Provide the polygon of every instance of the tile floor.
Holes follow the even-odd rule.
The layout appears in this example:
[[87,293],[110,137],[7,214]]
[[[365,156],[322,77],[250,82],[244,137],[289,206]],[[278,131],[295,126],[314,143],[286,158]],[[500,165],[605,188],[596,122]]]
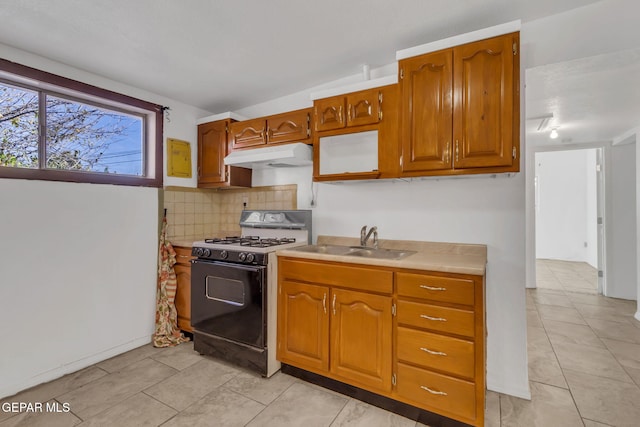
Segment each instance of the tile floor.
[[[413,427],[421,424],[280,373],[267,380],[224,363],[195,353],[190,342],[174,348],[160,349],[144,346],[56,380],[25,391],[1,402],[33,402],[68,403],[71,412],[12,414],[0,411],[0,427],[19,426],[63,427],[68,426],[278,426],[322,426]],[[487,393],[486,427],[567,426],[638,426],[640,417],[640,323],[634,319],[635,302],[606,298],[596,295],[578,281],[584,279],[577,271],[580,266],[539,262],[541,285],[537,290],[527,290],[529,373],[532,397],[529,401],[492,392]]]

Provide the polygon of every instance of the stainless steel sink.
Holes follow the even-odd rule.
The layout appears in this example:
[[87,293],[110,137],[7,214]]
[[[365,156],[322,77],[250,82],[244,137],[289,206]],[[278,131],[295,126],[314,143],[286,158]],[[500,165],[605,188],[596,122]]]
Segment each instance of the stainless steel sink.
[[416,251],[385,249],[366,248],[358,249],[352,248],[352,251],[346,255],[355,256],[367,258],[382,259],[395,260],[399,260],[416,253]]
[[348,256],[355,256],[363,258],[398,260],[416,253],[416,251],[385,249],[379,249],[362,246],[320,245],[310,245],[300,247],[292,248],[296,251],[333,255]]
[[352,249],[346,246],[334,245],[308,245],[304,246],[292,248],[292,250],[304,252],[325,254],[336,255],[344,255],[348,254]]

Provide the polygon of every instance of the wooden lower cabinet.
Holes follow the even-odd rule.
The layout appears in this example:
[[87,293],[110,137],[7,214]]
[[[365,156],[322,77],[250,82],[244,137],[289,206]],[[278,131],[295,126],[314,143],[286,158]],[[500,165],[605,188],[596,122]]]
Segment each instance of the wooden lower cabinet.
[[484,423],[485,377],[485,351],[484,276],[431,272],[296,258],[278,257],[278,335],[277,358],[282,362],[466,424],[482,427]]
[[[397,386],[396,391],[398,395],[420,407],[444,411],[443,415],[458,418],[474,419],[476,415],[476,405],[475,384],[471,382],[440,374],[425,369],[421,369],[398,362],[397,375]],[[476,425],[483,425],[484,420],[477,420]]]
[[177,314],[177,318],[178,328],[183,331],[189,332],[193,331],[191,324],[191,265],[190,261],[195,257],[191,256],[191,247],[174,247],[176,254],[176,263],[174,266],[177,282],[177,287],[175,299],[175,303]]
[[[391,296],[376,295],[348,288],[366,285],[356,280],[351,269],[338,264],[328,265],[297,260],[285,260],[279,258],[279,275],[278,334],[277,358],[282,362],[367,389],[388,392],[391,388],[392,332]],[[373,278],[373,269],[358,267],[364,277]],[[301,279],[300,271],[308,271],[306,277]],[[389,290],[391,284],[389,275]]]
[[353,382],[354,384],[387,391],[391,390],[392,329],[391,298],[389,297],[344,289],[332,289],[331,294],[332,304],[331,333],[330,372],[336,376]]
[[284,280],[280,282],[278,302],[278,341],[277,354],[280,361],[315,371],[325,371],[329,369],[329,319],[327,307],[329,295],[329,287],[313,285]]

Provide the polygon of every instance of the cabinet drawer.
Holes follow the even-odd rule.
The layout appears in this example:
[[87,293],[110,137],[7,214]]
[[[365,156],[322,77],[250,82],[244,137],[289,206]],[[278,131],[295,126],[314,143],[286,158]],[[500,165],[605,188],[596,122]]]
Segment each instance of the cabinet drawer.
[[397,354],[399,360],[431,368],[448,373],[465,377],[473,380],[475,364],[474,353],[474,343],[469,341],[412,329],[398,327],[397,344]]
[[176,260],[178,264],[183,264],[190,265],[190,260],[195,258],[195,257],[191,255],[191,250],[193,249],[189,247],[185,247],[175,246],[173,247],[176,253]]
[[472,280],[406,273],[397,273],[398,295],[427,299],[435,301],[445,302],[468,305],[474,305],[474,283]]
[[474,337],[474,312],[472,311],[434,305],[399,300],[397,313],[398,323],[400,324],[422,328],[439,332],[443,332],[465,336],[472,338]]
[[397,394],[423,406],[436,408],[471,419],[476,419],[475,387],[474,383],[450,377],[399,363],[397,375]]
[[391,294],[393,287],[393,273],[388,271],[352,266],[317,263],[305,261],[300,261],[288,259],[281,259],[279,263],[279,274],[283,279],[303,281],[374,292]]

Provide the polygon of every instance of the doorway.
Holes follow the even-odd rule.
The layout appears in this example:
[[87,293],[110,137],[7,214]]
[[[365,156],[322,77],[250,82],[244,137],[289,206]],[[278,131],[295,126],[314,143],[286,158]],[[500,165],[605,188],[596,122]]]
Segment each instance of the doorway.
[[605,276],[604,202],[604,165],[602,148],[581,148],[583,149],[543,151],[535,152],[535,172],[534,185],[535,191],[536,265],[537,287],[546,288],[586,294],[604,294],[606,285]]

